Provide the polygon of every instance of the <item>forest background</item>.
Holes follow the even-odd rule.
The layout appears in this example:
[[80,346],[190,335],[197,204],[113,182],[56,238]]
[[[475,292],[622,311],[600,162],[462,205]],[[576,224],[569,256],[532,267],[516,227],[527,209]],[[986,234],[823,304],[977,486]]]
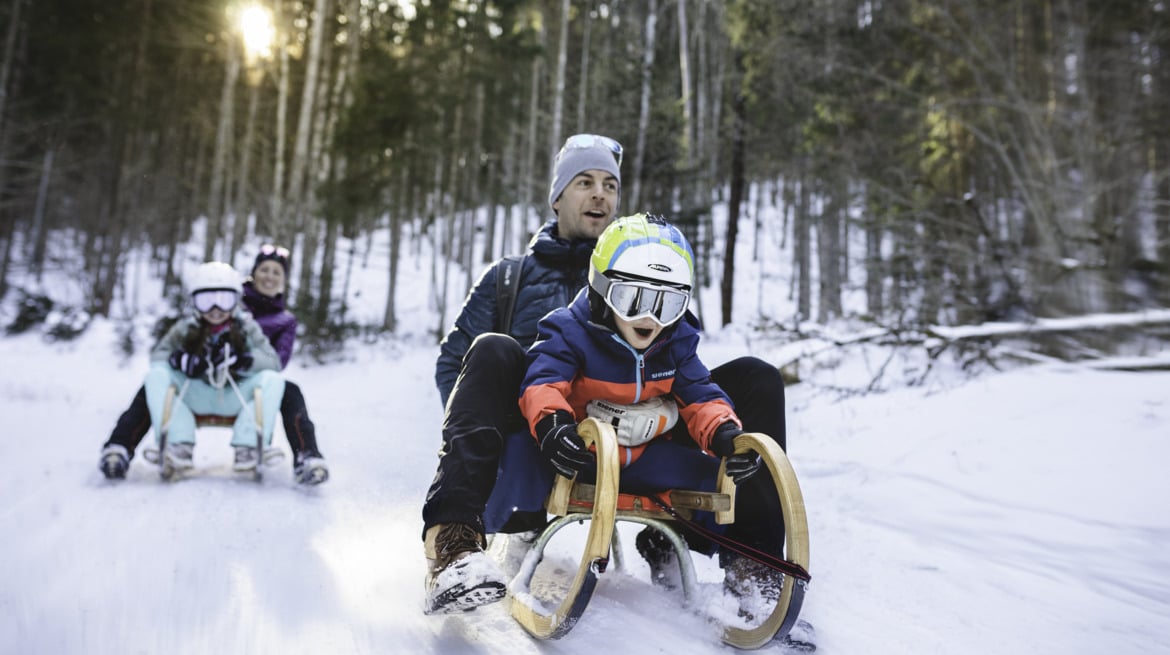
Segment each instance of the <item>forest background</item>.
[[[294,246],[293,302],[311,345],[357,332],[397,331],[396,297],[426,293],[439,316],[431,331],[441,336],[485,261],[522,250],[532,232],[551,215],[545,203],[551,159],[567,134],[603,132],[624,144],[622,210],[664,213],[685,228],[699,252],[701,284],[721,287],[720,322],[730,323],[735,247],[753,247],[753,260],[792,257],[795,316],[761,317],[776,325],[849,318],[873,323],[889,336],[947,326],[1072,317],[1170,306],[1170,11],[1163,0],[489,0],[276,0],[248,4],[223,0],[1,0],[0,10],[0,295],[35,315],[62,301],[38,285],[44,270],[67,271],[85,290],[78,316],[132,317],[137,299],[126,288],[131,257],[145,246],[166,294],[180,298],[183,245],[203,229],[203,259],[225,259],[245,270],[260,239]],[[380,325],[356,325],[345,318],[346,276],[335,276],[338,246],[389,229],[389,287]],[[433,253],[429,289],[398,289],[398,263],[425,242]],[[1061,356],[1118,343],[1111,336],[1047,345]],[[781,221],[782,244],[751,238],[766,216]],[[727,210],[726,233],[714,237],[712,210]],[[855,307],[841,299],[851,291],[864,300]],[[71,247],[50,248],[54,234]]]

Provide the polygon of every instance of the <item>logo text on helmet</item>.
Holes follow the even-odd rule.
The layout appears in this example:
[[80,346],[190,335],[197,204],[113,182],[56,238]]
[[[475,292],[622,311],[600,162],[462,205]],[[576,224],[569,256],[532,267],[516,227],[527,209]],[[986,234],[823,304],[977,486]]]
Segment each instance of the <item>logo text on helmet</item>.
[[672,272],[672,268],[668,266],[662,264],[656,263],[651,263],[647,265],[650,269],[661,272]]

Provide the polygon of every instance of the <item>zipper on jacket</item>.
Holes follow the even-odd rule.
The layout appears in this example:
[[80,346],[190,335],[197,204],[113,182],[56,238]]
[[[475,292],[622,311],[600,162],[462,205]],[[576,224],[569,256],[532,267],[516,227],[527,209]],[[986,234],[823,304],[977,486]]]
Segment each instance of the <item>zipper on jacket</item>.
[[640,402],[643,388],[643,379],[645,363],[644,355],[635,349],[617,334],[613,333],[610,337],[632,353],[635,359],[635,378],[636,390],[635,397],[633,401],[634,404]]

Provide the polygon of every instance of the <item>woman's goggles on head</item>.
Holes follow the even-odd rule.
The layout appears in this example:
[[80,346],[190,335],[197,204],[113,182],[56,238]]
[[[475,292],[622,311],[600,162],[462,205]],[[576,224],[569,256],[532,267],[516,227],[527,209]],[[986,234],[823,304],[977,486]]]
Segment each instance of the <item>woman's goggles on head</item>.
[[283,268],[288,269],[289,263],[290,252],[287,248],[270,244],[265,244],[260,247],[256,260],[256,266],[264,261],[269,260],[277,261]]
[[197,311],[201,313],[205,313],[217,308],[226,312],[230,312],[235,308],[237,301],[237,294],[235,291],[224,289],[197,290],[192,296],[193,303]]
[[626,280],[615,280],[605,277],[608,284],[603,296],[606,303],[616,316],[628,321],[632,321],[645,317],[649,317],[662,327],[666,327],[678,321],[684,314],[688,306],[690,294],[686,290],[654,283]]
[[274,255],[281,258],[287,259],[290,255],[290,251],[286,248],[282,246],[276,246],[272,244],[263,244],[260,248],[259,252],[263,255]]
[[612,152],[619,167],[621,166],[623,154],[623,148],[620,143],[613,139],[602,135],[590,134],[576,134],[568,138],[559,153],[557,159],[559,160],[565,151],[573,149],[589,149],[600,146],[606,148]]

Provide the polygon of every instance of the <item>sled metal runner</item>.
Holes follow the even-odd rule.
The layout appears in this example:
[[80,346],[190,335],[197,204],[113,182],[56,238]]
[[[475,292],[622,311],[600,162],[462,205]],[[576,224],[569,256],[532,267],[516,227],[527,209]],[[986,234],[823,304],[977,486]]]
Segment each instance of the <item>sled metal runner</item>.
[[[591,418],[579,423],[578,432],[587,445],[595,445],[597,460],[596,485],[578,483],[560,475],[547,502],[547,512],[557,516],[538,537],[519,572],[509,586],[512,590],[511,613],[526,631],[539,639],[557,639],[568,633],[583,615],[599,578],[609,564],[611,544],[618,555],[615,522],[624,521],[651,526],[666,536],[677,554],[685,605],[697,598],[698,583],[691,554],[677,528],[676,519],[660,507],[660,500],[682,519],[689,519],[695,510],[714,512],[717,524],[734,523],[735,484],[720,466],[718,490],[714,493],[683,490],[666,491],[657,499],[620,493],[617,439],[611,426]],[[804,572],[809,568],[809,544],[807,518],[798,482],[787,456],[775,442],[760,433],[745,433],[735,439],[736,453],[751,451],[758,453],[778,492],[785,529],[785,560]],[[559,607],[548,613],[526,593],[536,568],[527,562],[540,559],[551,538],[566,525],[589,520],[589,532],[576,575]],[[803,600],[806,582],[784,574],[780,595],[772,612],[753,628],[723,625],[722,641],[741,649],[757,649],[787,634],[795,626]]]

